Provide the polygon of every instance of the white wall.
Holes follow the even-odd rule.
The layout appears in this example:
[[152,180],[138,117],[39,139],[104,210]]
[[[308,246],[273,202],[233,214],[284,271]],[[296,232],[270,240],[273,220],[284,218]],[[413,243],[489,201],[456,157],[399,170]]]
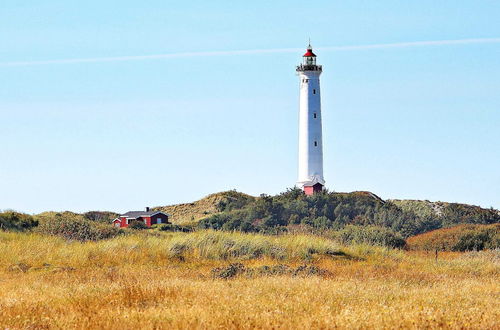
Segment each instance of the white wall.
[[[322,71],[299,71],[300,83],[299,129],[299,162],[298,185],[319,183],[324,184],[323,171],[323,154],[322,131],[320,88],[320,82],[319,77]],[[316,113],[316,118],[313,117]]]

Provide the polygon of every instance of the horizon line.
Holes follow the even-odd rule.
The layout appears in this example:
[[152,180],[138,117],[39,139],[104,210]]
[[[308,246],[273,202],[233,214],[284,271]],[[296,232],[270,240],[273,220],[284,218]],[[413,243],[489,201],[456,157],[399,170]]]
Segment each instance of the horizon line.
[[[258,54],[277,53],[284,53],[301,52],[304,48],[277,48],[273,49],[261,49],[239,50],[183,52],[148,55],[134,55],[111,57],[77,58],[33,61],[18,61],[0,62],[0,67],[15,67],[60,64],[91,63],[108,62],[131,61],[150,60],[175,58],[225,56]],[[397,48],[402,48],[432,46],[456,45],[496,43],[500,43],[500,38],[470,38],[468,39],[434,40],[426,41],[419,41],[357,45],[335,46],[327,46],[315,48],[316,50],[325,51],[346,51],[369,50]]]

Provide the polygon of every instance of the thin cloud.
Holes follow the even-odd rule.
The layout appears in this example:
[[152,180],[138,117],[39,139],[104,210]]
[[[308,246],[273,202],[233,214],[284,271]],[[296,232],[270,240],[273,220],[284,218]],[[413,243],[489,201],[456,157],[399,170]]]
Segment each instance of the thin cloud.
[[[216,51],[190,52],[169,53],[163,54],[131,56],[109,57],[62,59],[39,61],[0,62],[0,67],[32,66],[58,64],[92,63],[105,62],[134,61],[154,60],[163,59],[197,57],[230,56],[276,53],[293,53],[302,51],[302,48],[279,48],[277,49],[264,49],[242,50]],[[475,38],[473,39],[443,40],[427,41],[404,42],[346,46],[338,46],[318,47],[317,49],[323,51],[349,51],[370,50],[433,46],[459,45],[476,44],[487,44],[500,43],[500,38]]]

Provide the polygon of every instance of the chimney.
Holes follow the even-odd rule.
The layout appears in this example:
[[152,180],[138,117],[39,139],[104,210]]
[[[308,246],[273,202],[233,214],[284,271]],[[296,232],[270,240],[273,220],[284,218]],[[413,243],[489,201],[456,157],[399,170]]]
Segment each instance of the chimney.
[[148,212],[150,211],[150,207],[145,207],[145,211]]

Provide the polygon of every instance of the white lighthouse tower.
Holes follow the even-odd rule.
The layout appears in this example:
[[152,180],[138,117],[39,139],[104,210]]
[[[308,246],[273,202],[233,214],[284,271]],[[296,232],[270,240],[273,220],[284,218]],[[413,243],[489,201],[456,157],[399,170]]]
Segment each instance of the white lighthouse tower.
[[322,123],[320,93],[320,76],[322,72],[322,66],[316,64],[316,56],[313,52],[310,43],[303,57],[303,63],[296,68],[300,78],[300,96],[299,119],[299,153],[298,176],[298,184],[304,191],[306,195],[311,195],[322,190],[325,183],[323,175],[323,154],[322,131]]

